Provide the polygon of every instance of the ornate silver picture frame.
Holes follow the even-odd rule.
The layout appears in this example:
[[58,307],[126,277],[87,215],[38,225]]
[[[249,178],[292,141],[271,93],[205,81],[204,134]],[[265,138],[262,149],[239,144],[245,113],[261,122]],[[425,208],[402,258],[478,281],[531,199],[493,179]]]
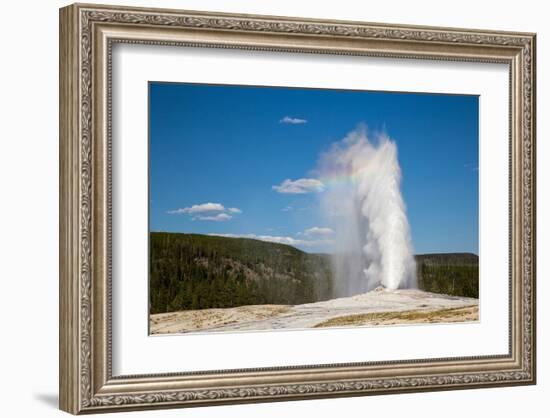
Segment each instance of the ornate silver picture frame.
[[[259,402],[536,384],[535,264],[535,34],[318,20],[294,18],[76,4],[60,9],[60,400],[60,408],[73,414],[253,402]],[[209,48],[225,48],[253,51],[341,55],[506,64],[509,72],[509,189],[509,349],[507,354],[438,358],[293,366],[274,365],[267,368],[162,373],[141,375],[114,375],[112,361],[112,231],[112,111],[112,48],[116,43]]]

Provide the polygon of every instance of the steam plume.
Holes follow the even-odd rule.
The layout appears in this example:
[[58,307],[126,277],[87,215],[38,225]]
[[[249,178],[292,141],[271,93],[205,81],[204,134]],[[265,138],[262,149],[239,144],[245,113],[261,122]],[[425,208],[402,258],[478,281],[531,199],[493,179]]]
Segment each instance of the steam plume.
[[397,146],[391,139],[384,135],[377,137],[375,143],[368,140],[365,127],[360,127],[335,144],[320,160],[320,171],[328,186],[321,198],[322,207],[325,214],[336,233],[336,246],[333,264],[336,279],[335,296],[348,296],[368,291],[380,285],[390,289],[416,287],[416,268],[405,205],[400,190],[401,172],[397,156]]

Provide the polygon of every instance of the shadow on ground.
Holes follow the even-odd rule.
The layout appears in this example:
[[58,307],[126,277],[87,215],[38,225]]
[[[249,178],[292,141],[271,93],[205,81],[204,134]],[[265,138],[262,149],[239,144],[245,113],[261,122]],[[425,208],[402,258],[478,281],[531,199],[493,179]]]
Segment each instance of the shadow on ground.
[[34,398],[46,405],[52,408],[58,409],[58,394],[46,393],[36,393],[38,394],[34,394]]

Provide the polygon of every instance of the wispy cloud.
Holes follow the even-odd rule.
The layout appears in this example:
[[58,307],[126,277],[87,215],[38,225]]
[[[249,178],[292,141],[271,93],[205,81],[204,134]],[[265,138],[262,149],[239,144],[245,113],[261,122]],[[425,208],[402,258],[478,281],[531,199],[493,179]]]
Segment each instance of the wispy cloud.
[[332,240],[324,239],[313,240],[307,239],[309,240],[297,239],[292,237],[286,236],[263,235],[249,234],[213,233],[208,235],[227,237],[232,238],[243,238],[254,239],[269,242],[294,246],[311,247],[315,247],[332,244],[334,242]]
[[235,207],[225,208],[224,204],[208,202],[208,203],[197,204],[187,207],[167,211],[168,214],[178,215],[187,214],[192,216],[192,220],[209,221],[215,221],[217,222],[228,221],[232,219],[234,215],[243,213],[241,209]]
[[281,210],[284,212],[292,211],[294,209],[292,205],[291,207],[290,205],[285,207]]
[[318,227],[317,226],[307,229],[303,232],[303,235],[309,237],[324,237],[331,236],[335,233],[334,232],[331,228],[325,227]]
[[167,213],[172,214],[192,214],[214,212],[224,212],[225,208],[222,204],[218,203],[214,203],[208,202],[210,203],[197,204],[187,207],[168,211]]
[[309,178],[303,178],[295,180],[287,179],[283,181],[280,185],[275,185],[271,188],[279,193],[288,194],[302,194],[320,192],[324,191],[324,184],[320,180]]
[[209,216],[198,216],[193,218],[193,220],[209,221],[213,221],[218,222],[228,221],[232,219],[232,216],[225,213],[218,213],[220,214]]
[[286,116],[279,120],[279,123],[284,124],[290,124],[294,125],[301,124],[306,124],[308,121],[305,119],[298,118],[287,116]]

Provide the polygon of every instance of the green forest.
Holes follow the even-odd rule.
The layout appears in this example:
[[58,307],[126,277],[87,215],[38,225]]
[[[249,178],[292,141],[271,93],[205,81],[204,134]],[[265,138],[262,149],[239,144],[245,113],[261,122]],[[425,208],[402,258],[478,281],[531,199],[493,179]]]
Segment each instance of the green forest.
[[249,239],[232,238],[194,234],[164,233],[152,232],[150,236],[150,310],[152,314],[187,309],[220,308],[254,304],[299,304],[329,299],[332,295],[330,258],[326,255],[308,254],[290,246]]
[[[292,305],[332,299],[332,273],[330,256],[326,254],[309,254],[290,246],[251,239],[177,233],[151,232],[150,237],[150,256],[149,293],[151,314],[191,309],[220,308],[260,304],[285,304]],[[416,256],[419,288],[428,291],[454,295],[478,297],[478,260],[475,254],[429,254]]]
[[464,253],[455,253],[451,254],[436,254],[416,255],[418,288],[429,292],[468,297],[478,298],[479,294],[479,287],[478,256],[474,254]]

